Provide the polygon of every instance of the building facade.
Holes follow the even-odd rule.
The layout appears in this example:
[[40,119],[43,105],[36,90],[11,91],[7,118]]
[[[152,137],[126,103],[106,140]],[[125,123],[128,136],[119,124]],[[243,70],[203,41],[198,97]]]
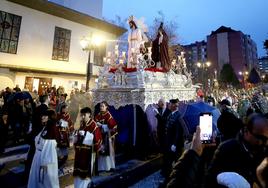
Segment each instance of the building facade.
[[268,56],[264,56],[266,57],[262,57],[258,59],[259,67],[258,67],[261,74],[264,75],[268,75]]
[[183,50],[185,53],[186,62],[188,70],[190,70],[193,74],[197,73],[198,69],[197,64],[198,62],[203,63],[207,62],[207,43],[204,41],[195,41],[197,42],[188,45],[184,45],[182,46]]
[[[0,89],[7,87],[13,87],[17,84],[22,88],[28,89],[31,91],[36,90],[40,91],[45,88],[51,86],[64,86],[68,93],[75,88],[79,89],[85,85],[87,68],[89,56],[89,52],[83,51],[80,44],[80,40],[91,33],[101,35],[108,39],[115,39],[126,31],[126,30],[101,20],[44,0],[0,0],[0,7],[1,14],[0,33]],[[95,53],[91,53],[91,60],[93,64],[93,75],[97,75],[102,62],[102,57],[105,56],[106,51],[113,47],[114,44],[106,44],[95,50]],[[91,87],[93,87],[95,79],[91,79]]]
[[257,67],[258,61],[257,54],[257,50],[256,43],[252,40],[250,36],[245,34],[240,31],[237,31],[225,26],[221,26],[221,27],[211,33],[207,38],[207,59],[211,62],[212,68],[219,72],[224,64],[230,63],[234,70],[237,75],[242,71],[250,71],[253,67]]

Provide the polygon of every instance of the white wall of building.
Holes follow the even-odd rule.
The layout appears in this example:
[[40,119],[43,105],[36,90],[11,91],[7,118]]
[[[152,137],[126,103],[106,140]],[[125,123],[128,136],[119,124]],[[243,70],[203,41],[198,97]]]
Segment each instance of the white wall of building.
[[[110,34],[79,24],[60,18],[50,15],[28,8],[12,3],[5,1],[0,1],[0,9],[7,12],[22,16],[22,20],[19,39],[17,54],[0,53],[0,64],[10,64],[20,66],[34,67],[35,68],[50,70],[84,74],[86,69],[86,64],[88,60],[88,54],[81,50],[80,40],[83,36],[87,36],[91,32],[106,36],[108,38],[114,38],[114,36]],[[71,42],[69,58],[69,62],[52,60],[52,52],[54,36],[55,26],[56,26],[68,29],[72,31],[71,36]]]
[[[83,51],[80,45],[80,41],[83,36],[87,36],[92,32],[95,34],[102,35],[109,39],[113,39],[116,37],[111,34],[80,24],[57,17],[32,9],[13,3],[4,0],[0,0],[0,10],[17,15],[22,16],[22,20],[21,25],[18,45],[17,54],[0,53],[0,65],[7,66],[27,68],[41,70],[61,72],[67,73],[86,74],[88,58],[88,52]],[[55,26],[71,30],[71,43],[69,57],[69,62],[52,60],[52,53],[54,37]],[[24,86],[25,76],[23,77],[6,79],[5,85],[11,85],[10,80],[13,80],[13,85],[18,84],[22,87]],[[57,84],[55,85],[65,85],[67,81],[53,79]],[[94,68],[93,74],[98,74],[98,68]],[[5,71],[0,70],[0,76],[4,75]],[[57,78],[52,75],[51,75],[52,78]]]
[[48,0],[50,1],[64,6],[75,10],[86,14],[97,18],[102,19],[103,5],[103,0]]
[[[62,86],[65,88],[65,92],[70,93],[72,89],[76,88],[80,89],[83,83],[84,85],[85,83],[85,78],[83,78],[75,76],[69,76],[67,77],[63,75],[52,75],[48,78],[52,78],[52,86],[56,85],[56,87],[61,86]],[[25,82],[25,78],[28,77],[42,78],[46,78],[48,77],[47,74],[33,73],[16,73],[15,83],[19,85],[21,89],[22,87],[23,89]],[[74,82],[77,81],[78,83],[77,87],[73,87],[72,83]]]

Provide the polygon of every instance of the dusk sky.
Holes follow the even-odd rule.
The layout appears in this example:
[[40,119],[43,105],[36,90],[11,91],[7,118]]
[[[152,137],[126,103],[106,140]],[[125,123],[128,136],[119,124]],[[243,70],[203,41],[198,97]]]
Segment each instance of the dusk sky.
[[251,38],[257,43],[258,51],[258,55],[262,56],[266,54],[263,48],[263,41],[268,38],[268,0],[192,0],[103,0],[103,16],[108,19],[114,19],[116,14],[126,19],[131,14],[138,18],[144,17],[147,25],[151,24],[158,11],[162,11],[165,15],[167,20],[176,18],[179,25],[178,33],[179,35],[181,44],[187,44],[206,39],[206,36],[210,34],[212,30],[215,30],[222,25],[233,28],[233,29],[242,31],[243,33],[251,35]]

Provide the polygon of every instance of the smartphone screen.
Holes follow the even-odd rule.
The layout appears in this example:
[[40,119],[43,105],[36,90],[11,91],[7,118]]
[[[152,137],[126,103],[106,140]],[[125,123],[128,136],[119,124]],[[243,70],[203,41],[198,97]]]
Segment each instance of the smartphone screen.
[[204,143],[210,143],[212,140],[212,114],[210,113],[201,113],[200,116],[199,123],[201,131],[200,138],[201,136],[201,141]]

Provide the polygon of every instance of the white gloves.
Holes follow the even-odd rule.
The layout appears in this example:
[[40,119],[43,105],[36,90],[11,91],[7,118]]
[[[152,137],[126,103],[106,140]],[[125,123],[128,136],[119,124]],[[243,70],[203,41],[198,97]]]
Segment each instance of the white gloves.
[[85,133],[85,131],[81,130],[79,130],[79,133],[82,137]]
[[109,131],[109,128],[107,124],[102,124],[102,128],[105,133]]
[[153,111],[157,114],[159,114],[159,111],[155,108],[153,108]]
[[27,132],[27,134],[31,133],[32,131],[32,124],[33,123],[29,122],[29,128]]
[[68,126],[68,122],[62,119],[60,119],[59,125],[63,128],[67,128]]
[[174,145],[171,146],[171,151],[174,152],[176,152],[176,146]]

